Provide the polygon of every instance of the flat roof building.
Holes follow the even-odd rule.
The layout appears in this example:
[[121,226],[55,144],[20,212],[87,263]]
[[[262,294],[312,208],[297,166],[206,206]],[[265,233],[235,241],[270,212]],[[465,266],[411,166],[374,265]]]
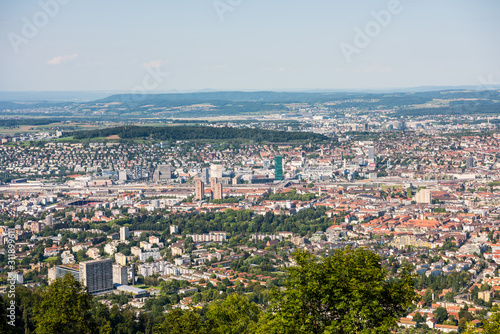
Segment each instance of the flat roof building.
[[80,275],[80,280],[87,288],[89,293],[94,294],[98,294],[104,292],[109,291],[113,289],[113,278],[112,259],[108,258],[109,259],[101,259],[86,261],[80,263],[79,271]]
[[134,298],[146,297],[150,295],[149,294],[146,290],[138,288],[131,286],[126,285],[114,284],[113,286],[119,291],[123,291],[123,292],[132,294]]
[[50,280],[54,280],[57,278],[62,278],[68,273],[74,276],[76,280],[80,280],[79,266],[77,265],[71,265],[67,264],[69,265],[57,265],[49,270],[54,274],[49,274],[49,282]]

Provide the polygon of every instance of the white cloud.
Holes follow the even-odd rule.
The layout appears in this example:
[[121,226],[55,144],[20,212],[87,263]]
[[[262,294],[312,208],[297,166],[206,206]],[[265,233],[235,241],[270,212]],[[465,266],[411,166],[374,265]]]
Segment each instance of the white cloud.
[[277,70],[280,72],[284,72],[289,70],[289,69],[284,67],[281,67]]
[[59,56],[57,56],[49,60],[48,63],[50,65],[59,65],[72,62],[74,60],[79,56],[77,55],[79,54],[75,53],[71,55]]
[[143,69],[144,68],[156,68],[161,66],[162,65],[166,64],[166,61],[160,60],[152,60],[150,61],[142,64]]

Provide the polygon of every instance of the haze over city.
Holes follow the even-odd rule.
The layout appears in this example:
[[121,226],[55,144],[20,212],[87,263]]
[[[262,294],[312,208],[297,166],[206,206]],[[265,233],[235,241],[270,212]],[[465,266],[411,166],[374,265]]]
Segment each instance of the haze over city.
[[119,0],[5,0],[0,2],[0,333],[165,334],[364,334],[499,334],[500,323],[500,34],[500,2],[496,0],[358,0],[354,1],[326,0]]
[[142,83],[149,67],[166,74],[158,84],[151,84],[151,92],[159,90],[299,90],[322,89],[379,89],[428,86],[482,85],[480,78],[493,77],[493,82],[500,81],[500,66],[498,60],[500,48],[500,2],[493,0],[476,2],[463,0],[432,1],[428,0],[410,1],[336,1],[320,0],[312,2],[296,0],[254,1],[205,0],[183,1],[1,1],[0,10],[0,91],[129,90]]

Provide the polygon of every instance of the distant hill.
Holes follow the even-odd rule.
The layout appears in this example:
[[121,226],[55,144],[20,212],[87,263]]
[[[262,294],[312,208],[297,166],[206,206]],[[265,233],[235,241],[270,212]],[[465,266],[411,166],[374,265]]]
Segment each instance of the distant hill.
[[199,139],[218,140],[241,139],[260,142],[262,141],[269,142],[309,141],[319,141],[329,139],[325,135],[307,132],[291,132],[268,130],[245,128],[220,128],[204,126],[170,126],[160,127],[138,126],[124,126],[97,130],[79,131],[65,134],[71,136],[75,139],[90,139],[100,137],[118,136],[122,139],[147,139],[164,141],[177,140],[195,140]]
[[310,107],[317,105],[325,112],[334,114],[355,111],[366,111],[386,109],[394,110],[393,116],[438,115],[459,115],[464,113],[477,114],[499,114],[500,98],[499,90],[463,90],[444,90],[440,91],[372,93],[360,92],[278,92],[266,91],[254,92],[232,91],[158,94],[116,94],[88,102],[44,102],[0,101],[0,115],[27,114],[34,116],[56,115],[61,116],[91,116],[97,119],[106,117],[131,118],[157,117],[162,118],[197,118],[237,115],[247,115],[297,112],[301,107],[292,104],[306,104]]

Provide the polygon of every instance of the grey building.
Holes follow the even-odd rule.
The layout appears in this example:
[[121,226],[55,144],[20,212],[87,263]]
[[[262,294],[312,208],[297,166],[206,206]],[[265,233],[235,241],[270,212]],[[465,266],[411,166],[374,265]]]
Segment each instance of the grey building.
[[134,168],[134,179],[139,180],[143,178],[143,171],[142,166],[138,165],[135,165]]
[[469,169],[474,167],[474,158],[472,156],[468,156],[466,159],[466,168],[468,168]]
[[113,278],[112,259],[100,259],[82,262],[80,263],[79,272],[80,276],[80,280],[87,288],[89,293],[96,294],[112,290],[113,288]]
[[157,182],[162,181],[170,180],[172,177],[172,170],[173,170],[172,166],[168,165],[158,165],[153,175],[153,181]]
[[120,227],[120,240],[123,241],[127,240],[129,237],[129,228],[127,227]]
[[208,184],[209,180],[209,169],[207,168],[202,168],[201,174],[201,178],[204,184]]
[[122,266],[118,264],[113,264],[113,283],[115,284],[128,285],[128,275],[127,268],[126,266]]
[[56,265],[55,268],[55,278],[62,278],[68,273],[74,276],[77,281],[81,280],[80,279],[79,267],[75,265]]
[[118,179],[119,181],[123,181],[123,182],[128,180],[128,172],[125,170],[120,170],[118,174]]
[[375,160],[375,150],[373,146],[369,146],[368,148],[367,146],[368,154],[368,159],[371,163],[372,162]]

